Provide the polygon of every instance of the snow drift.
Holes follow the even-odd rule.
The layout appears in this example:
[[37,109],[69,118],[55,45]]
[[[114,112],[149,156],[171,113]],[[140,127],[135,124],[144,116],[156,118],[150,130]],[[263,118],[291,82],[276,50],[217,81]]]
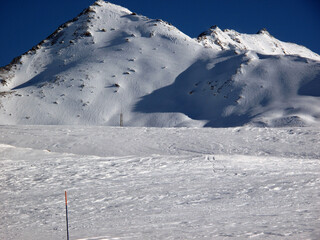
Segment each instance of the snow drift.
[[215,26],[193,39],[189,37],[167,22],[160,20],[155,20],[136,14],[125,8],[99,0],[74,19],[60,26],[53,34],[26,53],[16,58],[8,65],[0,69],[0,104],[1,124],[78,124],[119,126],[119,115],[123,113],[125,126],[154,126],[158,127],[195,126],[225,127],[246,125],[271,126],[291,126],[320,125],[320,56],[302,46],[277,40],[264,29],[255,34],[242,34],[232,30],[222,30]]
[[1,215],[0,228],[0,239],[11,240],[49,240],[66,239],[64,191],[68,190],[69,201],[70,239],[78,240],[153,239],[260,239],[309,239],[316,240],[320,239],[320,194],[320,147],[320,129],[308,127],[304,128],[259,128],[252,127],[222,128],[150,128],[90,126],[5,126],[0,129],[0,211]]

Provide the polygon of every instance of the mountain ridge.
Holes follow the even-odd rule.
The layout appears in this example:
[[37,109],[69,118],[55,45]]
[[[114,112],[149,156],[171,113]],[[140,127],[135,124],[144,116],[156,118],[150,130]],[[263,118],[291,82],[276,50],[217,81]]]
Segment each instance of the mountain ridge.
[[263,30],[256,34],[240,34],[233,30],[222,30],[215,26],[196,38],[191,38],[163,20],[146,18],[120,6],[98,0],[73,19],[62,25],[51,35],[22,56],[15,59],[7,66],[0,68],[1,114],[1,124],[54,124],[119,125],[119,114],[123,113],[126,126],[145,126],[168,127],[195,126],[226,127],[250,124],[261,126],[302,126],[318,124],[320,116],[319,101],[319,92],[315,90],[319,83],[320,57],[304,47],[279,41]]
[[255,34],[248,34],[238,33],[237,31],[228,29],[221,30],[218,26],[214,25],[204,32],[200,34],[197,38],[198,41],[202,43],[205,47],[210,47],[219,50],[252,50],[263,54],[278,55],[296,55],[316,60],[320,60],[320,56],[303,46],[298,45],[293,43],[289,43],[283,42],[277,39],[270,34],[265,28],[261,29]]

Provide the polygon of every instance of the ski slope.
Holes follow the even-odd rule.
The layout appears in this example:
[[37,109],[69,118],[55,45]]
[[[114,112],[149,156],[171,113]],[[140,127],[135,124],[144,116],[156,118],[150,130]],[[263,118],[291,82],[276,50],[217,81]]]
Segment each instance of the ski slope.
[[320,175],[319,158],[320,129],[316,128],[258,128],[246,127],[213,129],[209,128],[128,128],[85,126],[23,126],[1,126],[0,131],[0,239],[13,240],[66,239],[64,191],[68,190],[70,239],[85,240],[130,239],[319,239],[320,209]]
[[[46,240],[66,239],[64,191],[68,190],[70,240],[137,239],[320,239],[320,148],[320,56],[304,47],[280,41],[263,29],[256,34],[245,34],[230,30],[222,30],[215,26],[193,39],[163,20],[149,18],[132,12],[126,8],[99,0],[72,20],[60,26],[54,33],[27,52],[0,69],[0,240]],[[118,128],[120,114],[123,114],[124,128]]]

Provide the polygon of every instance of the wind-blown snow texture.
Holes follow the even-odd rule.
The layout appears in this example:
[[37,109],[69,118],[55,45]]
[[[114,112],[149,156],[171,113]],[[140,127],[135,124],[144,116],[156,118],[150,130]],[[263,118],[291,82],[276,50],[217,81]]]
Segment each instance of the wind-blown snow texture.
[[[320,166],[320,132],[318,127],[297,128],[297,126],[320,126],[320,57],[304,47],[279,41],[264,30],[252,35],[238,33],[232,30],[224,30],[214,27],[192,39],[162,20],[152,20],[121,7],[99,0],[74,19],[58,28],[56,32],[10,64],[0,69],[0,145],[0,239],[13,240],[53,240],[66,238],[64,191],[69,191],[69,227],[71,239],[86,240],[127,239],[315,239],[320,239]],[[120,112],[124,117],[124,126],[144,126],[127,128],[105,127],[119,125]],[[147,128],[146,126],[167,127],[197,127],[208,126],[221,128]],[[251,126],[288,126],[285,128],[257,128]]]
[[54,124],[103,125],[114,126],[119,125],[119,116],[122,111],[125,126],[154,126],[159,127],[198,126],[224,127],[239,126],[248,124],[262,126],[291,126],[320,125],[320,57],[306,48],[295,44],[282,42],[274,38],[265,29],[254,35],[236,33],[233,29],[224,31],[214,26],[194,39],[190,38],[168,23],[161,20],[155,20],[133,13],[125,8],[99,0],[74,19],[58,28],[56,32],[10,64],[0,69],[0,124]]
[[0,128],[0,239],[13,240],[49,240],[66,239],[64,190],[68,191],[69,207],[70,239],[87,240],[126,239],[279,239],[307,239],[318,240],[320,236],[320,164],[320,133],[319,128],[253,128],[249,127],[227,128],[132,128],[68,126],[7,126]]

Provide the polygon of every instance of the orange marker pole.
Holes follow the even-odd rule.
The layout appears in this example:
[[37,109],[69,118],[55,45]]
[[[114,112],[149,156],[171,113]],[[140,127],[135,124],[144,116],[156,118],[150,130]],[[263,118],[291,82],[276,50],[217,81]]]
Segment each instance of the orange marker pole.
[[67,240],[69,240],[69,236],[68,225],[68,215],[67,200],[67,191],[65,191],[65,199],[66,213],[66,222],[67,236]]

